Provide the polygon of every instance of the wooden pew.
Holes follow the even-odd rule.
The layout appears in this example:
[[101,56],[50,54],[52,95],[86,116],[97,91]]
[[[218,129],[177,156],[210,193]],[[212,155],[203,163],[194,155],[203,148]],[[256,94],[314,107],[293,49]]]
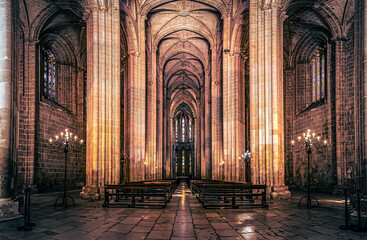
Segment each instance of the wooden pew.
[[[166,207],[172,196],[174,192],[177,187],[177,182],[174,180],[156,180],[154,181],[147,181],[128,183],[124,184],[110,185],[105,185],[104,190],[105,194],[103,206],[108,207],[112,205],[116,205],[130,207],[150,206],[151,207]],[[110,201],[113,200],[113,203]]]
[[[111,185],[105,185],[105,198],[103,206],[108,207],[112,205],[116,205],[130,207],[139,207],[144,206],[155,207],[159,207],[165,208],[171,197],[175,189],[176,182],[166,181],[157,181],[129,183],[125,184]],[[114,199],[113,203],[110,203],[111,199]]]
[[201,185],[198,195],[199,202],[201,202],[204,208],[213,207],[228,207],[232,208],[247,207],[267,207],[266,198],[266,185],[258,185],[235,183],[212,183]]

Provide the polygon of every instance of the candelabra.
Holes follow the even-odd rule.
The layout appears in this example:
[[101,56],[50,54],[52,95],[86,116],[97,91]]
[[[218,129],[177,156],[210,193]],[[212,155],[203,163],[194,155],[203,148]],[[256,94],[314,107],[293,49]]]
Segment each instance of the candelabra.
[[62,203],[66,209],[68,206],[67,200],[69,197],[72,201],[74,207],[76,205],[75,204],[74,200],[71,195],[67,193],[67,158],[69,150],[74,149],[75,149],[80,146],[83,146],[84,142],[82,139],[78,141],[78,135],[73,137],[73,133],[69,132],[68,129],[65,129],[65,133],[63,132],[60,133],[60,136],[56,135],[54,138],[56,139],[50,138],[49,140],[51,148],[53,151],[57,151],[61,149],[62,147],[64,154],[64,190],[57,198],[54,205],[56,206],[59,199],[62,199]]
[[[245,179],[246,177],[245,181],[247,182],[249,182],[251,181],[250,178],[250,167],[251,153],[248,149],[240,158],[239,156],[240,163],[242,164],[242,168],[243,170],[243,165],[245,165]],[[241,173],[242,175],[242,170]]]
[[315,200],[317,204],[319,207],[319,203],[316,197],[312,196],[311,197],[310,184],[310,162],[313,150],[314,148],[317,152],[322,153],[326,151],[327,141],[328,140],[324,140],[323,145],[320,143],[321,137],[316,135],[315,133],[311,133],[311,130],[308,130],[307,133],[303,133],[303,137],[299,136],[298,139],[298,144],[300,145],[298,149],[294,149],[295,143],[293,139],[291,143],[292,145],[292,152],[299,152],[303,150],[303,149],[306,151],[307,155],[307,196],[303,196],[300,200],[299,203],[299,207],[300,205],[302,200],[307,197],[307,209],[311,208],[311,199]]

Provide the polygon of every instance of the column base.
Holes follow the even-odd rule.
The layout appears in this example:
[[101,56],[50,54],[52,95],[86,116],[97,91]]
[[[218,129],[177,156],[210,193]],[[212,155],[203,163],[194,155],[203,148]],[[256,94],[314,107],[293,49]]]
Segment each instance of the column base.
[[291,197],[291,194],[289,190],[288,191],[288,186],[279,186],[275,187],[272,187],[271,189],[271,193],[270,195],[271,199],[276,200],[283,200],[287,199]]
[[91,186],[85,186],[82,188],[82,192],[80,193],[80,197],[83,199],[92,201],[96,200],[100,200],[101,198],[100,192],[100,188]]
[[0,231],[7,229],[9,229],[15,226],[20,226],[22,223],[22,216],[19,214],[18,209],[18,203],[13,201],[13,200],[6,198],[2,198],[4,199],[0,199]]

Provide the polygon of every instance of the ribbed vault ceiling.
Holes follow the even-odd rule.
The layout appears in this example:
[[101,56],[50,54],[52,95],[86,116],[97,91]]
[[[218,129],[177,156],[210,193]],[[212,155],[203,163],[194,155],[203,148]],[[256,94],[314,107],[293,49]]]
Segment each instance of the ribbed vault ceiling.
[[[204,78],[209,75],[211,68],[211,49],[216,49],[218,38],[218,32],[220,25],[221,14],[218,5],[222,1],[215,1],[217,6],[209,5],[210,1],[162,1],[162,3],[152,8],[148,14],[147,35],[148,46],[152,49],[157,49],[157,68],[163,76],[163,82],[164,86],[167,90],[167,97],[173,102],[184,102],[194,107],[200,97],[200,88],[204,86],[209,79]],[[180,104],[174,104],[177,108]],[[173,113],[176,110],[172,109]]]

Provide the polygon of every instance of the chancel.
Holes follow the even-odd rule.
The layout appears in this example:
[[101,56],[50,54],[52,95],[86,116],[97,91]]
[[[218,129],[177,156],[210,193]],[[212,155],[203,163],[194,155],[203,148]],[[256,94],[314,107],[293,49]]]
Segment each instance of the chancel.
[[[363,239],[367,224],[367,0],[34,0],[0,0],[0,239],[26,238],[149,239]],[[57,142],[62,151],[54,151]]]

